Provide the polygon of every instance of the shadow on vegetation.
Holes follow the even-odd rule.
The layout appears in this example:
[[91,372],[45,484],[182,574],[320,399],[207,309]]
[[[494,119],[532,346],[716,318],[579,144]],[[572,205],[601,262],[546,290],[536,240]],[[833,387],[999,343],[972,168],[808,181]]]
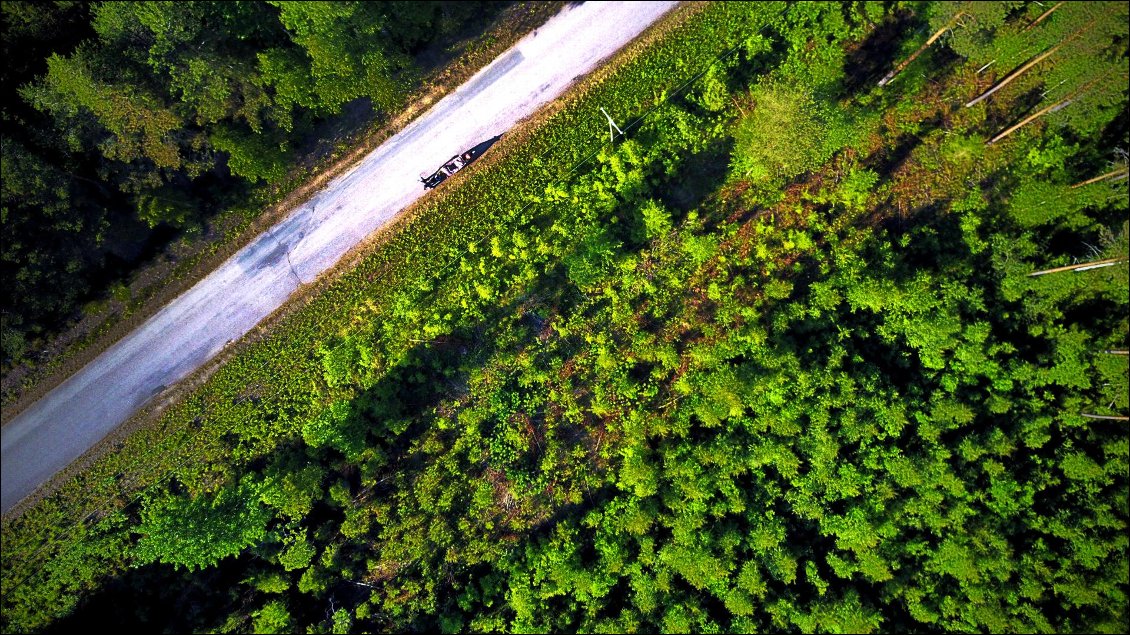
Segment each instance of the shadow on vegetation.
[[675,224],[680,223],[690,211],[699,208],[703,203],[717,188],[717,184],[724,180],[729,170],[729,159],[733,149],[734,141],[730,136],[713,140],[703,151],[685,157],[680,173],[687,176],[670,182],[658,194],[662,203],[673,211],[672,219]]
[[893,147],[880,149],[862,162],[862,166],[875,172],[879,175],[881,180],[885,180],[905,164],[911,154],[922,142],[922,135],[910,134],[904,134],[896,140]]
[[1037,107],[1043,102],[1043,91],[1040,86],[1036,86],[1008,102],[1008,107],[1003,107],[993,104],[986,110],[986,118],[983,126],[985,130],[997,132],[1002,131],[1011,126],[1016,124],[1026,116],[1032,114]]
[[1097,143],[1093,143],[1066,127],[1059,129],[1066,145],[1079,145],[1080,150],[1067,159],[1066,164],[1075,181],[1082,181],[1109,170],[1109,166],[1119,158],[1115,149],[1130,150],[1130,111],[1124,102],[1121,114],[1113,119],[1103,130]]
[[911,29],[916,19],[914,13],[908,10],[902,10],[878,26],[861,44],[850,49],[845,59],[844,68],[845,75],[842,84],[841,95],[851,95],[867,88],[889,71],[892,64],[897,63],[896,56],[904,40],[913,35]]
[[[44,633],[68,633],[98,631],[102,625],[115,632],[193,632],[205,627],[220,628],[218,621],[240,608],[240,598],[234,591],[244,577],[251,558],[247,554],[235,559],[230,558],[209,569],[192,573],[174,572],[171,566],[155,564],[131,570],[104,582],[98,592],[87,597],[79,608],[69,615],[51,624]],[[217,593],[221,589],[230,589],[229,593]]]
[[[480,321],[410,347],[397,365],[350,403],[348,417],[338,425],[342,433],[367,447],[378,447],[389,459],[376,471],[414,482],[432,464],[432,455],[413,449],[445,401],[465,396],[471,372],[482,367],[502,350],[519,351],[538,344],[548,327],[541,304],[560,305],[569,285],[551,272],[510,302],[493,306]],[[273,596],[257,592],[245,582],[259,573],[282,570],[273,561],[279,546],[277,532],[283,530],[284,518],[272,522],[268,540],[202,571],[175,570],[171,565],[153,564],[128,570],[106,582],[70,615],[55,622],[47,632],[63,633],[104,627],[145,632],[196,632],[228,629],[230,615],[248,615],[273,598],[284,601],[297,623],[320,623],[323,619],[322,610],[332,597],[337,606],[354,606],[368,597],[369,589],[348,580],[335,580],[315,599],[297,590],[301,570],[284,573],[290,588]],[[354,495],[381,496],[399,487],[395,479],[381,479],[363,486],[359,472],[368,468],[350,462],[343,453],[325,446],[314,450],[296,438],[282,444],[270,456],[252,461],[244,472],[262,472],[282,454],[293,454],[296,461],[317,463],[327,468],[322,491],[338,479],[348,482]],[[340,509],[323,497],[303,519],[302,526],[319,527],[315,541],[321,547],[337,533],[344,518]],[[580,503],[556,506],[530,529],[535,536],[549,531],[559,522],[589,508],[610,494],[593,491]],[[509,462],[490,459],[467,477],[472,480],[488,469],[499,469],[511,482],[522,471],[537,470],[538,450],[532,447],[522,456]],[[586,430],[557,430],[563,442],[584,443]],[[481,435],[488,439],[504,421],[484,424]],[[175,478],[169,488],[178,491]]]

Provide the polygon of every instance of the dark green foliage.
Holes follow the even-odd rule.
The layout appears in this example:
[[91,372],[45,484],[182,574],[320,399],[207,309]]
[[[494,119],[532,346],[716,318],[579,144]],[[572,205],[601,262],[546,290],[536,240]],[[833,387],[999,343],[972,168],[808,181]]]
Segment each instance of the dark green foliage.
[[240,553],[245,547],[256,544],[264,539],[270,514],[259,502],[259,493],[255,487],[245,484],[240,486],[224,488],[209,496],[192,499],[181,496],[160,499],[144,506],[137,532],[142,535],[135,548],[133,556],[139,565],[160,562],[191,570],[215,565],[220,559]]
[[264,606],[253,613],[252,631],[256,633],[286,633],[293,632],[293,624],[291,616],[284,603],[277,600],[267,602]]
[[[358,97],[368,96],[377,107],[386,108],[394,107],[403,93],[399,73],[410,65],[404,54],[384,46],[381,37],[384,31],[395,28],[388,18],[386,7],[365,2],[314,3],[272,2],[278,10],[278,19],[307,59],[308,68],[303,68],[302,75],[313,79],[308,98],[317,110],[336,112],[346,103]],[[268,74],[263,81],[269,85],[275,84],[275,79]]]

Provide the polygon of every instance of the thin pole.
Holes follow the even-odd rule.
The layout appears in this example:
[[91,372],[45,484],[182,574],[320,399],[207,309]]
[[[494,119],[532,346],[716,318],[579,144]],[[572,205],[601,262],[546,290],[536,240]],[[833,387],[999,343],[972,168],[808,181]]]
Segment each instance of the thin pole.
[[600,107],[601,112],[605,115],[609,122],[610,126],[610,142],[614,140],[613,128],[623,137],[623,132],[615,123],[609,114],[607,113],[603,107]]

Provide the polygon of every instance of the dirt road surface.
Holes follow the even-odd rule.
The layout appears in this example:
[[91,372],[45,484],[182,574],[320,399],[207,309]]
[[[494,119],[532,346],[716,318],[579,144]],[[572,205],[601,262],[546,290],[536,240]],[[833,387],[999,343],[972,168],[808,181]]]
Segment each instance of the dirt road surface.
[[675,6],[678,2],[590,2],[570,6],[501,56],[309,200],[135,330],[29,408],[2,426],[0,511],[4,513],[101,440],[167,386],[176,383],[218,353],[228,340],[238,339],[290,298],[301,282],[309,282],[425,192],[417,177],[435,170],[446,159],[500,133],[563,93],[578,76],[588,73]]

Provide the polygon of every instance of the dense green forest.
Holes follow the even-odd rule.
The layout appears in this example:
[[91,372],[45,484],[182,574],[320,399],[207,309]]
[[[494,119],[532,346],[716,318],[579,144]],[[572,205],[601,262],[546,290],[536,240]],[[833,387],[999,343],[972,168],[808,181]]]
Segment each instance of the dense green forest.
[[3,2],[2,143],[2,346],[4,369],[35,358],[44,341],[82,315],[83,307],[104,297],[129,297],[124,283],[129,273],[178,237],[200,235],[219,212],[239,206],[257,184],[281,185],[296,156],[307,153],[332,117],[360,120],[397,111],[421,74],[417,57],[471,25],[482,25],[508,3],[467,1],[453,2],[7,2]]
[[[1124,632],[1130,616],[1130,433],[1127,148],[1128,8],[1125,2],[708,3],[685,6],[533,126],[447,185],[395,236],[213,375],[206,385],[59,491],[3,526],[3,630],[66,631],[98,625],[168,631],[301,632],[440,631],[600,632],[913,631]],[[627,133],[610,144],[601,106],[618,119]]]

